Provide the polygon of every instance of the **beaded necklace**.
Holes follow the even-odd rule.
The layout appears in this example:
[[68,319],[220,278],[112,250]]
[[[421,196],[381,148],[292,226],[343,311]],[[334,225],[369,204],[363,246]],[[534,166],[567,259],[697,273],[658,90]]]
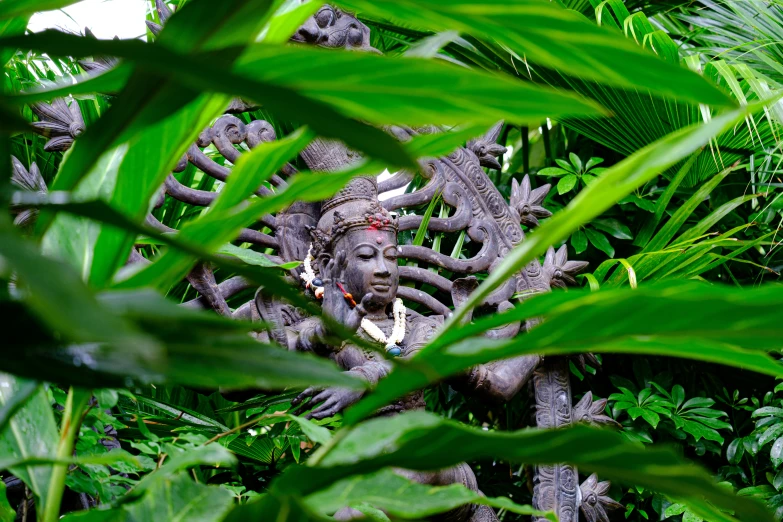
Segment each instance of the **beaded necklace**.
[[386,350],[390,355],[395,356],[400,355],[402,350],[400,344],[404,339],[406,331],[406,308],[400,298],[396,298],[393,305],[393,309],[394,325],[391,334],[387,337],[380,328],[366,317],[361,320],[361,328],[374,340],[384,345]]
[[300,274],[300,278],[305,281],[305,287],[308,288],[312,287],[316,298],[321,299],[324,293],[323,282],[321,279],[316,276],[312,267],[312,262],[314,259],[312,255],[312,243],[309,247],[307,255],[303,262],[304,272]]

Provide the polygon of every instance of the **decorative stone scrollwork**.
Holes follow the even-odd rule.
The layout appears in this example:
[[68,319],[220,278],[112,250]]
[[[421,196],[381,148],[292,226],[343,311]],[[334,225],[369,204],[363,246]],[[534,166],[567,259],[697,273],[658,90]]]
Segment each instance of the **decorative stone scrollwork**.
[[[534,383],[536,406],[536,423],[539,428],[560,428],[573,423],[569,369],[567,360],[562,358],[548,360],[534,373]],[[578,474],[576,467],[565,464],[537,466],[535,475],[533,504],[536,509],[552,511],[557,515],[559,520],[565,522],[578,522],[578,513],[577,508],[579,501]],[[541,518],[537,520],[542,522],[546,519]]]
[[303,24],[291,38],[293,42],[315,45],[330,48],[341,48],[380,53],[377,49],[373,48],[370,43],[370,32],[369,28],[352,15],[329,5],[324,5],[316,13]]

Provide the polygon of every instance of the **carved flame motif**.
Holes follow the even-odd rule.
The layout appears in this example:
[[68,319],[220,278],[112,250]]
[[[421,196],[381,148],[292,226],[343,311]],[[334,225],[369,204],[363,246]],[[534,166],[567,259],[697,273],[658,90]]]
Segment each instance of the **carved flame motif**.
[[587,522],[610,522],[607,512],[607,510],[611,510],[623,508],[622,504],[615,502],[612,498],[607,495],[610,486],[610,482],[598,482],[597,474],[592,474],[580,485],[581,499],[580,509],[584,516]]
[[12,164],[13,170],[11,180],[13,184],[24,190],[32,192],[46,193],[48,190],[38,167],[34,161],[31,165],[29,172],[17,158],[12,156]]
[[[12,156],[12,171],[11,182],[22,190],[44,194],[48,191],[47,187],[39,169],[34,161],[30,166],[29,172],[17,158]],[[24,228],[29,226],[36,221],[38,213],[38,209],[12,206],[12,211],[17,214],[14,221],[14,225]]]
[[619,426],[616,421],[604,413],[607,402],[607,399],[601,399],[597,401],[593,400],[592,392],[588,391],[583,397],[573,408],[572,416],[574,422],[582,422],[592,424],[605,424]]
[[529,176],[525,175],[520,185],[515,178],[512,181],[512,188],[510,200],[510,206],[518,213],[519,217],[518,221],[522,224],[532,228],[539,225],[539,219],[549,217],[553,214],[541,205],[551,188],[551,184],[546,184],[531,191],[531,186]]
[[55,98],[51,104],[43,103],[36,103],[31,105],[32,111],[39,117],[39,121],[32,123],[34,131],[49,139],[44,148],[45,152],[65,151],[72,145],[73,141],[85,131],[85,125],[77,101],[72,101],[70,107],[63,98]]
[[486,135],[472,140],[467,143],[467,148],[473,152],[477,157],[481,166],[501,170],[503,165],[496,159],[506,152],[507,148],[497,143],[501,131],[503,127],[503,122],[501,121],[491,128]]
[[556,251],[551,246],[547,251],[544,264],[544,272],[548,275],[551,287],[565,288],[569,285],[576,285],[575,275],[584,270],[590,263],[579,261],[567,261],[567,248],[564,244]]
[[173,11],[169,7],[165,1],[161,0],[156,0],[155,3],[159,19],[161,23],[159,24],[149,20],[145,22],[149,30],[156,36],[158,36],[162,30],[164,25],[172,15]]
[[[97,56],[90,60],[79,60],[77,63],[88,73],[99,74],[105,72],[114,67],[120,62],[117,58],[104,56]],[[93,32],[89,28],[85,28],[85,36],[96,38]],[[114,40],[120,40],[116,35]],[[147,22],[148,26],[151,22]]]

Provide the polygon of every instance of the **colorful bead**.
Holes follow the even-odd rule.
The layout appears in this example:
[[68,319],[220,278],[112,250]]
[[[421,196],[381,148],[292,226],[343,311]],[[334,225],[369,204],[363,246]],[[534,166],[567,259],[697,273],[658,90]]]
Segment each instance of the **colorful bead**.
[[352,307],[356,307],[356,303],[351,293],[348,293],[340,282],[336,282],[336,285],[340,290],[342,292],[345,299]]

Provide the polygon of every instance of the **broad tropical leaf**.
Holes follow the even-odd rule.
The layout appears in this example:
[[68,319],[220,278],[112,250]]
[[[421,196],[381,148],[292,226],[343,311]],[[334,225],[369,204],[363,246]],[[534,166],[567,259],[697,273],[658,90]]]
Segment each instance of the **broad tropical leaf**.
[[524,59],[570,74],[594,80],[602,84],[646,90],[693,102],[724,106],[734,105],[729,98],[714,86],[693,72],[662,60],[610,29],[596,26],[581,15],[544,0],[485,1],[465,0],[385,0],[381,1],[341,0],[338,4],[375,17],[398,22],[402,25],[434,31],[456,30],[505,45],[514,52],[519,68],[525,68]]
[[[51,406],[43,388],[36,385],[34,394],[26,400],[24,406],[11,417],[0,434],[0,455],[20,459],[40,457],[53,458],[55,454],[59,437]],[[36,497],[37,505],[44,507],[49,493],[52,466],[15,466],[10,470],[27,485]],[[0,374],[0,402],[4,408],[16,400],[15,394],[24,393],[25,381],[7,374]]]
[[[683,460],[669,449],[655,448],[645,449],[628,442],[618,434],[580,426],[554,431],[531,429],[507,433],[472,428],[423,412],[410,412],[396,416],[368,421],[348,432],[335,444],[319,450],[317,466],[292,468],[277,481],[272,489],[285,495],[298,495],[316,492],[331,485],[336,480],[356,474],[373,472],[389,466],[411,469],[437,469],[480,458],[500,458],[514,462],[534,464],[547,464],[565,461],[594,472],[607,479],[653,489],[685,502],[695,511],[712,520],[731,522],[738,520],[772,521],[771,513],[753,500],[732,495],[716,485],[704,470]],[[732,512],[736,517],[725,514],[721,510]]]
[[[531,298],[506,314],[498,314],[470,325],[448,330],[406,364],[401,364],[368,397],[347,412],[347,421],[353,422],[369,414],[395,398],[478,364],[522,354],[626,353],[655,354],[713,362],[747,369],[774,376],[783,376],[783,366],[764,352],[780,349],[783,330],[774,325],[774,311],[783,301],[783,288],[770,286],[752,291],[702,285],[692,283],[658,287],[626,288],[612,291],[554,293]],[[545,320],[528,333],[517,338],[496,341],[484,338],[468,338],[490,328],[539,316]]]
[[0,5],[0,20],[26,15],[28,16],[37,12],[60,9],[74,3],[80,0],[5,0]]
[[442,513],[466,504],[480,504],[507,510],[517,514],[537,516],[557,522],[554,514],[535,510],[530,507],[517,504],[507,498],[486,498],[458,483],[447,486],[426,486],[409,480],[391,470],[386,469],[369,475],[359,475],[339,481],[326,489],[305,498],[305,502],[312,510],[325,514],[332,514],[344,507],[365,504],[370,505],[391,515],[407,519],[419,519]]
[[28,335],[12,336],[0,361],[0,369],[42,380],[91,387],[122,387],[133,381],[140,383],[174,383],[205,388],[251,388],[280,389],[291,386],[328,385],[362,388],[363,383],[345,374],[329,361],[312,356],[282,350],[274,345],[259,343],[248,335],[252,325],[177,306],[151,291],[102,293],[100,300],[104,321],[118,320],[148,332],[158,348],[153,357],[131,350],[124,344],[117,342],[70,345],[46,332],[39,323],[32,323],[21,304],[9,309],[9,316],[19,325],[37,329],[40,333],[34,339]]

